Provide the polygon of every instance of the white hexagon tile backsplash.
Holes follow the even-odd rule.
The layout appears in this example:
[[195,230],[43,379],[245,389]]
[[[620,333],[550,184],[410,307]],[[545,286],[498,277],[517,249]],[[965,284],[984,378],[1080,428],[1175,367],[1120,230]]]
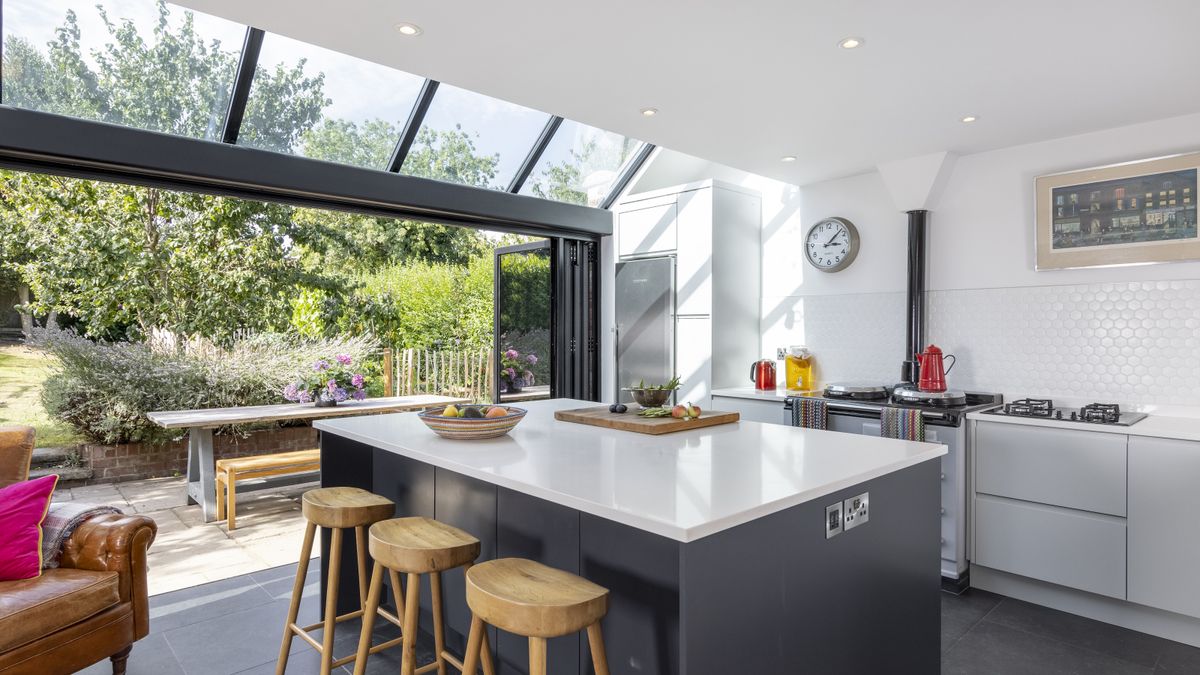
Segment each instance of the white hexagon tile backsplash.
[[972,290],[935,291],[928,293],[927,339],[960,359],[949,378],[953,387],[1002,392],[1008,396],[1031,395],[1118,402],[1128,404],[1200,406],[1200,280],[1183,280]]

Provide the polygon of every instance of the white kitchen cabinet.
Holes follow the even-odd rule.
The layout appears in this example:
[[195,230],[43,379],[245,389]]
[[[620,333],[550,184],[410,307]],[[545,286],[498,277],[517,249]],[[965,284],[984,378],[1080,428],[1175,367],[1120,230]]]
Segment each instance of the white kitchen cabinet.
[[[683,382],[675,400],[710,406],[712,389],[745,386],[750,364],[764,356],[760,352],[761,254],[761,198],[758,193],[736,185],[710,180],[627,196],[614,208],[616,225],[614,235],[618,261],[673,256],[675,273],[674,320],[675,326],[674,369]],[[619,306],[621,297],[612,298]]]
[[714,410],[739,413],[741,420],[777,424],[784,424],[785,418],[785,411],[783,401],[772,401],[723,396],[712,396],[712,406]]
[[1128,599],[1133,602],[1190,616],[1200,618],[1200,442],[1133,436],[1129,438],[1128,569]]
[[1123,600],[1126,595],[1126,521],[1122,518],[980,494],[976,500],[976,563],[999,570]]

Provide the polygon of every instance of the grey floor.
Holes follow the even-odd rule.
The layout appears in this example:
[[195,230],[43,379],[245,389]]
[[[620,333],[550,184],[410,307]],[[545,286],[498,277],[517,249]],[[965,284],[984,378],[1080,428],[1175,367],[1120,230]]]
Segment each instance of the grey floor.
[[[971,590],[961,596],[942,595],[942,673],[948,675],[1063,675],[1135,675],[1200,674],[1200,649],[981,591]],[[135,645],[128,664],[128,675],[257,675],[274,673],[282,624],[287,610],[296,565],[290,565],[151,597],[152,634]],[[303,675],[319,671],[315,652],[295,639],[287,673]],[[299,622],[317,622],[315,565],[311,566]],[[357,643],[358,623],[346,622],[339,629],[334,652],[339,657],[353,652]],[[400,668],[396,650],[372,656],[367,672],[394,675]],[[398,631],[385,621],[377,623],[377,637],[394,638]],[[111,671],[107,660],[81,672],[91,675],[108,675]],[[422,664],[429,659],[428,645],[422,644]]]

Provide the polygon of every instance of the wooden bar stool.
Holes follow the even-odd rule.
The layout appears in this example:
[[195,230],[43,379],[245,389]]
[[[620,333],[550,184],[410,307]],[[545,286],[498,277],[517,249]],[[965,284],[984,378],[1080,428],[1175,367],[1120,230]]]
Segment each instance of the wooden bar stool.
[[[302,509],[307,525],[276,670],[277,675],[285,673],[293,635],[298,635],[321,654],[321,675],[329,675],[332,669],[353,661],[357,654],[334,660],[332,651],[336,624],[362,616],[367,597],[366,552],[366,527],[395,515],[395,506],[392,501],[359,488],[347,487],[317,488],[302,495]],[[332,532],[326,591],[326,602],[321,622],[301,627],[296,622],[317,527],[328,527]],[[356,538],[360,609],[337,617],[336,613],[343,535],[344,529],[354,528]],[[372,648],[371,653],[392,647],[402,641],[398,638]],[[318,628],[323,628],[323,642],[319,643],[308,633]],[[398,616],[382,611],[383,616],[398,626],[402,625]],[[395,597],[398,615],[404,612],[398,591]]]
[[[375,614],[378,610],[382,584],[382,571],[386,568],[391,576],[393,590],[399,588],[398,573],[407,573],[406,600],[402,633],[403,646],[401,675],[415,675],[436,669],[439,675],[446,675],[446,662],[461,670],[464,664],[445,649],[441,581],[441,572],[463,566],[468,572],[480,551],[480,541],[464,531],[429,518],[409,517],[386,520],[372,525],[369,530],[369,548],[374,563],[355,667],[354,675],[364,675],[369,653],[377,650],[368,650]],[[415,664],[421,574],[428,574],[431,586],[435,657],[433,661],[418,668]],[[485,638],[476,644],[476,660],[481,647],[485,654],[483,661],[485,674],[491,675],[495,672]]]
[[608,609],[608,590],[576,575],[526,559],[506,558],[481,563],[468,570],[466,577],[466,598],[472,612],[472,622],[465,656],[464,675],[474,675],[482,640],[486,638],[485,623],[529,639],[529,675],[547,675],[547,638],[563,636],[586,629],[595,673],[599,675],[610,675],[600,624]]

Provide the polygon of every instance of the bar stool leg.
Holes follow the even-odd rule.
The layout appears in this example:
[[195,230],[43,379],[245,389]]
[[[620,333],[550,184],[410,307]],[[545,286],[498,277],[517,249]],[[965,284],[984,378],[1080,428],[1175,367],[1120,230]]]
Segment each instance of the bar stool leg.
[[293,588],[289,610],[285,624],[283,639],[276,670],[277,675],[284,675],[294,632],[292,628],[297,618],[317,526],[313,522],[308,522],[301,550],[301,555]]
[[587,628],[587,634],[595,675],[609,675],[609,671],[606,654],[600,623],[596,622]]
[[445,649],[444,636],[441,578],[440,572],[434,572],[429,575],[431,585],[435,659],[438,675],[446,675],[446,666],[443,654]]
[[333,656],[333,648],[337,611],[338,581],[340,577],[340,568],[343,533],[343,528],[332,528],[332,538],[326,586],[326,605],[323,620],[323,646],[321,652],[321,675],[330,675]]
[[482,620],[478,615],[473,614],[464,657],[463,675],[477,675],[481,649],[483,638],[486,633],[486,629]]
[[529,671],[530,675],[547,675],[547,644],[545,638],[533,637],[529,637]]
[[410,573],[407,576],[407,594],[403,630],[403,649],[401,675],[415,675],[416,665],[416,644],[419,604],[420,574]]
[[402,622],[405,615],[405,604],[403,598],[403,588],[401,584],[399,573],[397,571],[388,569],[391,583],[393,598],[395,605],[395,614]]
[[380,601],[383,579],[382,566],[377,560],[373,566],[368,597],[363,607],[364,611],[361,621],[361,631],[357,654],[355,661],[354,675],[364,675],[369,655],[373,627]]
[[355,526],[355,532],[357,563],[359,588],[360,608],[365,608],[367,600],[368,588],[368,582],[366,562],[367,558],[366,541],[367,534],[365,526]]

